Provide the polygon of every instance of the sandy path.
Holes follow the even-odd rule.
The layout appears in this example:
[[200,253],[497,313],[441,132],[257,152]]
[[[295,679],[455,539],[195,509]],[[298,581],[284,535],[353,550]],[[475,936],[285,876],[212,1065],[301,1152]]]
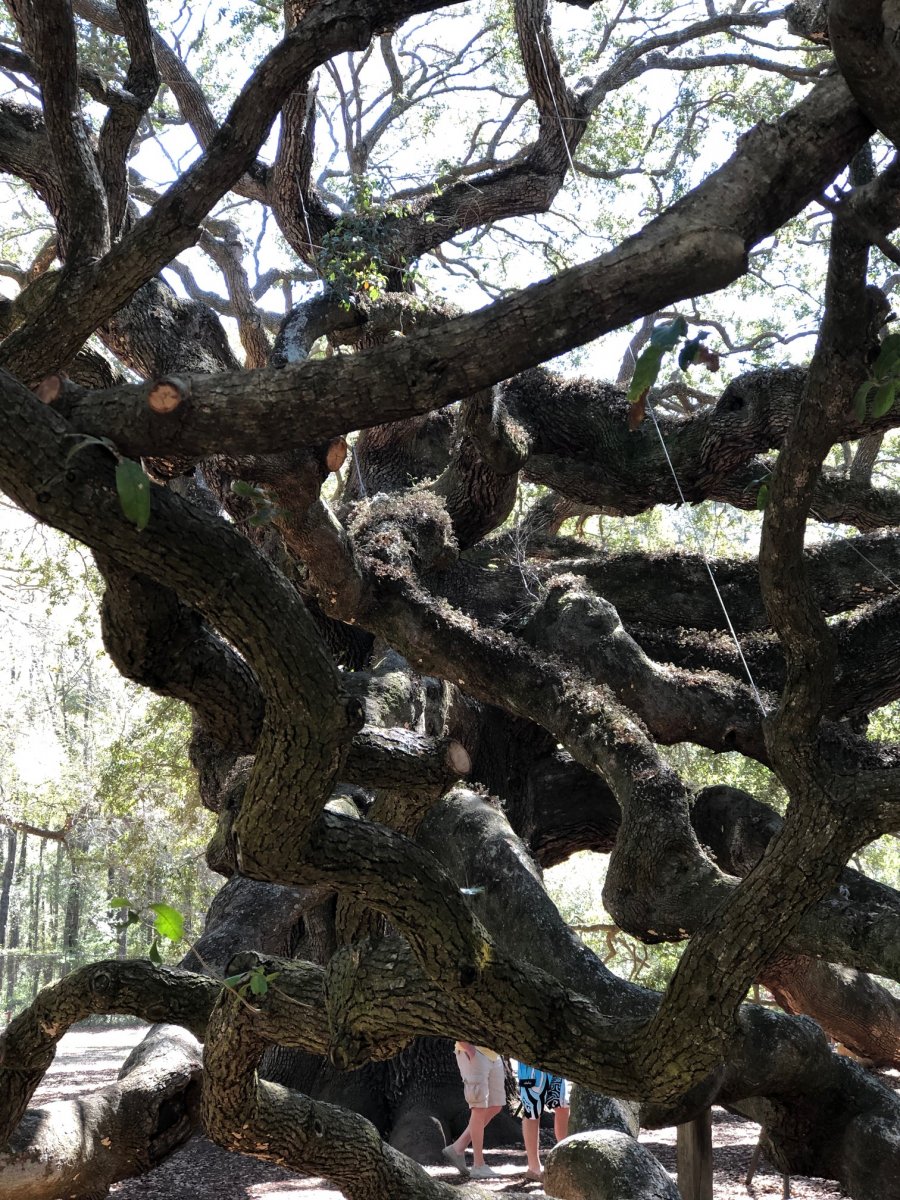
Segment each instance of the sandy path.
[[[115,1185],[110,1193],[118,1200],[250,1200],[268,1196],[276,1200],[342,1200],[342,1194],[321,1181],[223,1151],[198,1134],[151,1174]],[[77,1027],[62,1039],[54,1063],[36,1094],[34,1103],[82,1094],[112,1080],[130,1050],[143,1037],[144,1027],[88,1030]],[[782,1200],[782,1177],[763,1161],[749,1192],[743,1182],[757,1138],[758,1127],[715,1108],[714,1113],[715,1178],[714,1200]],[[489,1189],[499,1195],[525,1190],[537,1200],[544,1195],[537,1185],[525,1185],[522,1176],[525,1164],[524,1150],[520,1146],[488,1151],[485,1158],[500,1173]],[[791,1181],[791,1200],[835,1200],[843,1195],[837,1185],[821,1180],[794,1177]],[[675,1170],[675,1129],[643,1132],[641,1139],[670,1172]],[[429,1173],[448,1182],[462,1181],[450,1167],[428,1167]]]

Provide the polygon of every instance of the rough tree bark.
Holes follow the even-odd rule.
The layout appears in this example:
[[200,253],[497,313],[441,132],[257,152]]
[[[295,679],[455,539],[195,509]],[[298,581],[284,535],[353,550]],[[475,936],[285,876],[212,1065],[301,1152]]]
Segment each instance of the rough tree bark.
[[[900,222],[895,165],[827,202],[836,211],[818,340],[809,365],[739,374],[710,407],[631,430],[623,391],[598,380],[565,378],[542,365],[568,349],[740,280],[754,250],[832,185],[874,132],[895,138],[899,69],[881,5],[791,5],[790,29],[834,49],[838,67],[723,52],[726,62],[812,85],[790,108],[744,131],[729,159],[610,251],[468,314],[412,295],[411,266],[462,232],[550,208],[607,97],[648,71],[723,65],[702,39],[758,35],[785,14],[699,6],[695,21],[624,39],[604,25],[597,76],[567,83],[545,0],[515,0],[512,27],[525,88],[475,168],[338,216],[326,174],[316,178],[314,71],[343,52],[379,47],[391,87],[387,124],[348,134],[347,157],[356,192],[379,138],[414,102],[392,42],[406,18],[457,5],[426,0],[309,0],[285,5],[285,31],[221,120],[140,0],[49,0],[39,7],[9,0],[20,43],[2,63],[37,87],[42,106],[0,101],[0,166],[31,189],[55,222],[59,271],[37,263],[28,286],[0,311],[0,486],[22,509],[90,547],[105,583],[104,642],[123,675],[191,706],[200,795],[218,819],[208,861],[226,877],[199,944],[178,972],[118,961],[92,965],[45,991],[3,1034],[0,1185],[16,1197],[95,1196],[122,1175],[149,1167],[187,1132],[195,1110],[198,1037],[204,1040],[202,1123],[221,1145],[325,1175],[352,1198],[450,1195],[412,1160],[433,1157],[466,1116],[448,1040],[462,1036],[559,1071],[591,1091],[631,1102],[644,1125],[687,1121],[716,1101],[747,1112],[762,1123],[770,1157],[785,1170],[832,1176],[857,1200],[892,1196],[900,1166],[900,1105],[892,1093],[837,1055],[815,1023],[743,1003],[756,980],[857,1048],[897,1062],[897,1010],[865,971],[900,979],[900,896],[845,868],[851,854],[900,825],[900,749],[865,737],[868,714],[900,696],[896,588],[900,496],[864,472],[825,468],[830,447],[864,437],[869,453],[900,421],[896,405],[863,414],[853,400],[879,352],[887,303],[867,282],[869,245],[896,256],[888,236]],[[771,477],[759,559],[715,563],[737,647],[710,592],[706,564],[690,553],[610,555],[560,531],[563,520],[710,499],[754,509],[762,476]],[[265,208],[306,270],[322,273],[323,247],[349,228],[351,274],[362,246],[384,265],[385,296],[326,289],[287,312],[271,353],[237,240],[213,212],[232,193]],[[685,942],[681,963],[661,996],[614,977],[565,925],[544,889],[539,869],[584,848],[611,854],[604,901],[620,926],[646,942]],[[26,1109],[64,1029],[86,1012],[133,1012],[160,1024],[115,1084],[82,1108]],[[162,78],[202,151],[164,194],[129,205],[128,155]],[[696,796],[659,749],[680,741],[741,753],[771,768],[790,797],[784,820],[746,793],[720,788]],[[196,242],[220,268],[246,357],[239,359],[211,307],[176,295],[158,272]],[[114,88],[84,63],[73,14],[124,39],[129,68]],[[151,478],[149,523],[139,531],[120,507],[113,464],[117,455],[143,459]],[[261,970],[278,981],[250,1002],[211,977]],[[805,550],[809,518],[856,527],[860,535]],[[534,124],[512,158],[498,159],[504,134],[526,102]],[[79,106],[79,85],[109,111],[93,139]],[[509,521],[522,480],[545,489],[530,510]],[[356,432],[348,476],[327,503],[322,484],[342,467]],[[282,126],[274,165],[259,157],[274,119]],[[108,439],[78,452],[68,453],[77,435]],[[84,344],[95,334],[116,366]]]

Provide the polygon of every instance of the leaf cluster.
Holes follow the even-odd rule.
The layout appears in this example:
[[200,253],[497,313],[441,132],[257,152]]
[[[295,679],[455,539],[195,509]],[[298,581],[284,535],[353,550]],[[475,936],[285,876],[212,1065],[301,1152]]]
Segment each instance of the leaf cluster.
[[853,411],[860,423],[881,418],[891,411],[895,402],[900,381],[900,333],[893,333],[884,338],[878,355],[872,366],[871,373],[856,392],[853,402]]

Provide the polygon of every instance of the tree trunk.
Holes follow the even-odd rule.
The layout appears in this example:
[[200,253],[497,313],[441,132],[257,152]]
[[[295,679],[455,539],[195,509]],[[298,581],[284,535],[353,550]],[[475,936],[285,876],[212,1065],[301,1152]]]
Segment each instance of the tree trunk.
[[64,954],[68,955],[73,951],[77,950],[81,916],[82,885],[80,878],[73,873],[68,891],[63,928],[62,947]]
[[15,999],[18,974],[19,960],[17,955],[13,954],[6,954],[6,993],[5,1008],[7,1013],[12,1016],[15,1011]]
[[11,891],[15,868],[16,856],[16,831],[10,828],[6,835],[6,851],[2,877],[0,877],[0,946],[6,946],[7,923],[9,911]]
[[[11,949],[17,949],[20,944],[20,924],[21,912],[18,905],[13,905],[8,923],[7,946]],[[21,885],[24,879],[27,860],[27,834],[22,830],[14,878],[15,885]]]
[[43,901],[44,864],[45,841],[41,839],[39,846],[39,855],[37,872],[33,878],[34,890],[31,900],[31,927],[29,939],[30,948],[36,952],[41,948],[42,936],[41,919],[41,908]]

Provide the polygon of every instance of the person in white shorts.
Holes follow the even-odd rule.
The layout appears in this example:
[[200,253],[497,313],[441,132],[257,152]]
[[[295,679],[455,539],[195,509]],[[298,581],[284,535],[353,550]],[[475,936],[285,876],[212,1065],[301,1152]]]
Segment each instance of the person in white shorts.
[[[477,1178],[488,1178],[496,1175],[495,1171],[485,1163],[483,1155],[484,1130],[490,1122],[502,1109],[506,1101],[503,1064],[500,1056],[491,1050],[460,1040],[455,1046],[457,1063],[464,1085],[465,1098],[470,1108],[470,1118],[467,1127],[455,1142],[444,1147],[443,1156],[462,1174]],[[470,1170],[466,1164],[465,1149],[471,1143],[474,1164]]]

